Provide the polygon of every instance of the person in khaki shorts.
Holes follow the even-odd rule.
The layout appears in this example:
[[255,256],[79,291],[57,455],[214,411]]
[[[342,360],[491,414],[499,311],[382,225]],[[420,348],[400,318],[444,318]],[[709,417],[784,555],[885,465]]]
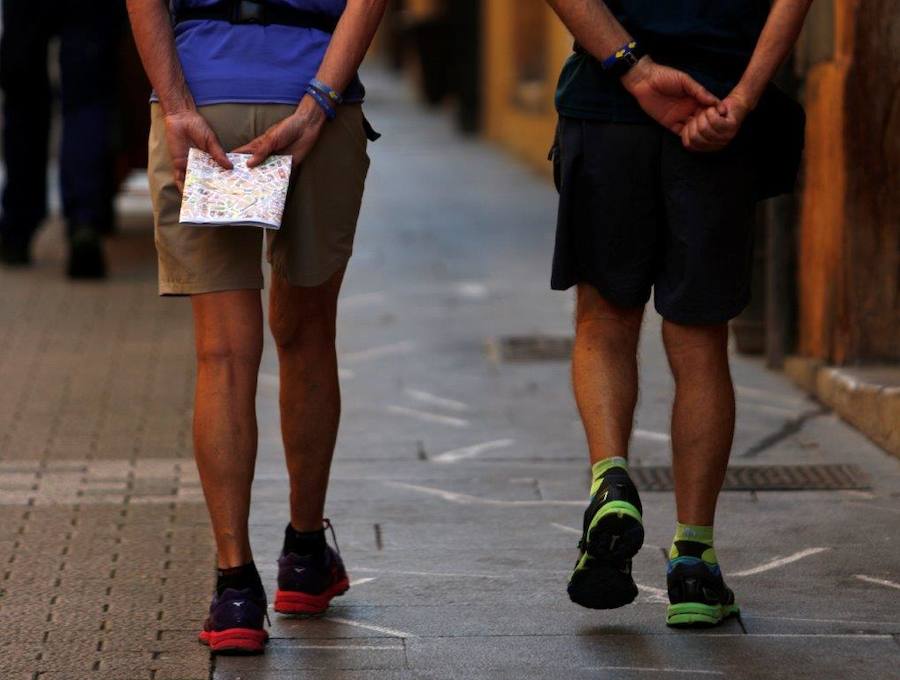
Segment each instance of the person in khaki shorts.
[[[239,227],[209,228],[188,227],[178,224],[181,197],[166,140],[165,117],[159,103],[152,103],[149,148],[149,178],[154,205],[155,237],[159,262],[159,290],[161,295],[180,295],[263,288],[260,252],[265,230],[266,257],[276,275],[296,287],[319,287],[345,266],[351,254],[369,160],[366,151],[367,141],[360,104],[345,104],[338,109],[334,121],[323,128],[317,141],[293,172],[280,230]],[[239,149],[271,127],[291,115],[295,107],[281,104],[220,104],[197,107],[225,149]]]
[[385,0],[127,0],[137,46],[154,90],[148,168],[154,211],[160,295],[191,295],[198,365],[194,418],[194,449],[217,546],[218,582],[199,640],[216,652],[262,652],[268,636],[264,626],[267,598],[251,552],[248,530],[249,503],[257,448],[255,392],[263,344],[262,273],[263,230],[252,227],[194,227],[177,223],[188,151],[193,146],[210,154],[223,168],[231,167],[225,150],[253,154],[248,164],[255,167],[273,153],[292,154],[294,166],[281,228],[266,235],[266,256],[273,269],[268,321],[279,353],[282,434],[290,482],[290,517],[280,558],[274,610],[288,614],[318,614],[350,586],[341,558],[325,541],[324,505],[340,412],[335,336],[337,298],[352,246],[368,168],[367,139],[376,137],[362,114],[363,87],[356,74],[384,12]]

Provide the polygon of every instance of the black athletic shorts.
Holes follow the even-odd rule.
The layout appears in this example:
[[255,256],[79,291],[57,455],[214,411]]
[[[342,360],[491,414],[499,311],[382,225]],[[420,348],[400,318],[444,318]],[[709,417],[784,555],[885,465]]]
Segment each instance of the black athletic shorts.
[[666,320],[687,325],[720,324],[738,315],[749,303],[755,206],[754,171],[747,141],[740,136],[727,148],[714,154],[685,151],[678,136],[657,125],[612,123],[561,117],[560,122],[556,173],[560,199],[551,287],[561,291],[579,283],[589,283],[614,305],[637,308],[646,304],[653,288],[656,309]]

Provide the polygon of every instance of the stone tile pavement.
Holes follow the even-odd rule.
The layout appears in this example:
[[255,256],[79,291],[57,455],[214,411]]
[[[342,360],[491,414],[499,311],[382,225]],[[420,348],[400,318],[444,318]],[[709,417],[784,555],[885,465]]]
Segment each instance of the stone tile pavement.
[[209,656],[193,638],[204,612],[212,582],[211,539],[190,444],[193,374],[190,315],[186,305],[161,302],[155,294],[155,261],[145,197],[139,192],[128,199],[141,210],[123,212],[121,233],[109,242],[113,276],[107,283],[71,285],[61,277],[64,258],[60,224],[49,223],[36,244],[37,267],[30,271],[0,270],[0,584],[0,678],[12,680],[204,679],[209,676]]
[[[856,463],[873,482],[867,491],[727,492],[722,496],[717,546],[729,579],[744,605],[745,618],[714,631],[674,632],[664,627],[664,557],[674,521],[672,494],[645,493],[647,544],[634,563],[641,593],[635,605],[613,612],[592,612],[570,605],[564,591],[587,487],[587,467],[565,362],[505,363],[492,359],[485,347],[493,337],[534,333],[569,335],[572,297],[546,290],[555,197],[546,182],[479,141],[457,137],[442,116],[420,113],[405,90],[379,73],[369,73],[369,116],[386,137],[370,148],[373,164],[356,250],[345,287],[338,333],[345,409],[328,506],[354,585],[322,619],[272,619],[272,639],[266,656],[210,659],[194,639],[211,587],[211,544],[190,451],[191,332],[187,303],[156,299],[146,213],[136,212],[110,246],[116,257],[115,275],[106,285],[70,286],[59,280],[59,242],[52,232],[43,235],[37,272],[0,274],[0,598],[0,678],[291,680],[296,679],[541,678],[894,678],[900,657],[900,577],[896,526],[900,507],[900,464],[753,359],[734,358],[740,408],[735,464]],[[272,347],[266,346],[258,396],[260,451],[251,521],[257,560],[270,589],[287,510],[285,473],[277,434],[277,374]],[[633,446],[633,464],[666,464],[670,382],[652,313],[642,347],[642,396]]]

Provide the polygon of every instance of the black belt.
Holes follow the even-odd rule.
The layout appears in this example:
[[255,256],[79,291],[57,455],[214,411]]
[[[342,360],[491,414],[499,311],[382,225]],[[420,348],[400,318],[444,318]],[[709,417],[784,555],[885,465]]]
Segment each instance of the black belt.
[[203,20],[224,21],[234,24],[255,24],[264,25],[275,24],[317,29],[327,33],[333,33],[336,27],[338,18],[318,12],[267,3],[262,0],[224,0],[214,5],[202,7],[177,7],[174,16],[174,23],[192,20]]

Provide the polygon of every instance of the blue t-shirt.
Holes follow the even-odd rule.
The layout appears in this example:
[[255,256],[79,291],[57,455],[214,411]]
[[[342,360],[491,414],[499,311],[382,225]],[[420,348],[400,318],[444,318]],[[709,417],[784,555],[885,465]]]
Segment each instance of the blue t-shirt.
[[[179,23],[175,28],[175,43],[187,83],[197,105],[221,103],[278,103],[295,104],[300,101],[310,80],[316,76],[332,35],[318,29],[272,24],[265,26],[254,24],[234,25],[226,21],[192,20]],[[304,10],[321,12],[338,19],[345,9],[346,0],[267,0],[269,4],[295,7]],[[363,100],[365,91],[356,75],[344,93],[345,101],[358,102]],[[174,0],[174,7],[203,7],[217,4],[218,0]]]
[[[720,98],[726,96],[739,80],[750,59],[769,12],[771,0],[604,0],[609,8],[626,29],[655,61],[683,70]],[[619,122],[647,122],[651,120],[616,78],[603,70],[596,58],[584,53],[575,53],[566,63],[561,74],[556,97],[557,110],[564,116]]]

